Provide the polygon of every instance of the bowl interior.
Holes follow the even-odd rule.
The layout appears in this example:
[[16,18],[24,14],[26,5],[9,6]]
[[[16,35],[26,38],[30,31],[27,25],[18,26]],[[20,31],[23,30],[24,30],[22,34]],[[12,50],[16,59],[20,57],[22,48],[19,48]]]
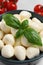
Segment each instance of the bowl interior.
[[[12,60],[12,58],[8,59],[5,58],[0,55],[0,60],[2,60],[15,63],[26,63],[24,62],[28,63],[26,62],[32,62],[41,58],[42,56],[43,58],[43,53],[41,52],[40,51],[40,55],[31,59],[27,59],[23,61],[19,61],[19,60],[13,58]],[[36,14],[33,12],[26,10],[24,10],[29,12],[33,15],[32,16],[31,18],[35,17],[39,19],[39,21],[40,19],[43,24],[43,17],[37,14]],[[13,11],[10,11],[5,13],[5,14],[8,13],[14,14],[18,14],[22,11],[25,11],[23,10],[17,10]],[[0,22],[2,19],[2,15],[0,15]]]

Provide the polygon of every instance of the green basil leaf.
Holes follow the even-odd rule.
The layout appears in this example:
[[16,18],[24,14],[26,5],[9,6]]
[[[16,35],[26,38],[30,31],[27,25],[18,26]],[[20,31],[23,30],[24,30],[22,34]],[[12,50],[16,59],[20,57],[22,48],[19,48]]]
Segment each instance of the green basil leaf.
[[16,29],[18,29],[20,26],[21,25],[19,20],[11,14],[5,14],[4,13],[3,18],[5,21],[5,22],[7,25]]
[[16,39],[23,35],[24,31],[25,30],[19,29],[16,33],[15,37]]
[[40,37],[38,33],[33,29],[31,28],[27,28],[24,33],[24,35],[30,43],[34,44],[35,45],[42,46],[42,42]]
[[21,28],[24,29],[28,27],[28,20],[27,19],[23,21],[21,25]]

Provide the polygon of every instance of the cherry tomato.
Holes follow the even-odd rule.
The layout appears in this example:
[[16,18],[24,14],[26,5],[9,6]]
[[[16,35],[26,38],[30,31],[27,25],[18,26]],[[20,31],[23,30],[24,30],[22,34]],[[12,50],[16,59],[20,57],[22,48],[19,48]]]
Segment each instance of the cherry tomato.
[[3,14],[5,12],[5,8],[0,8],[0,14]]
[[2,0],[0,0],[0,3],[4,1]]
[[42,5],[40,4],[36,5],[34,8],[34,12],[38,13],[39,12]]
[[8,7],[7,5],[7,9],[8,11],[15,10],[17,9],[17,5],[12,3],[9,3]]
[[14,0],[15,3],[19,2],[17,1],[19,0]]
[[42,16],[43,16],[43,12],[39,12],[38,14]]
[[43,5],[40,9],[40,12],[43,12]]
[[8,0],[14,3],[17,3],[19,1],[17,0]]
[[8,4],[9,6],[9,1],[5,1],[3,4],[3,5],[6,9]]
[[12,2],[7,1],[5,2],[4,3],[4,7],[7,8],[7,11],[16,10],[17,9],[17,5]]

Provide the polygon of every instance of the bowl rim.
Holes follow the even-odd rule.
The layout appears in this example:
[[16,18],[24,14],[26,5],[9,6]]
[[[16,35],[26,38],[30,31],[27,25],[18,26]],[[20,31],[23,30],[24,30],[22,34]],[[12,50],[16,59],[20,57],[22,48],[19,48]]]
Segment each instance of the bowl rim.
[[[22,63],[20,64],[25,63],[32,62],[37,60],[43,57],[43,53],[41,54],[40,55],[35,57],[31,59],[23,60],[24,61],[16,60],[8,59],[1,56],[0,57],[0,62],[2,60],[7,62],[14,63]],[[28,11],[37,15],[41,17],[43,17],[31,11],[27,10],[13,10],[5,13],[4,14],[13,12],[18,11]],[[2,16],[1,14],[0,17]]]
[[3,61],[13,63],[19,63],[17,64],[21,63],[20,64],[24,63],[28,63],[33,62],[37,60],[38,60],[43,57],[43,53],[39,56],[37,56],[31,59],[23,60],[24,61],[16,60],[8,59],[1,56],[0,57],[0,62],[2,60]]

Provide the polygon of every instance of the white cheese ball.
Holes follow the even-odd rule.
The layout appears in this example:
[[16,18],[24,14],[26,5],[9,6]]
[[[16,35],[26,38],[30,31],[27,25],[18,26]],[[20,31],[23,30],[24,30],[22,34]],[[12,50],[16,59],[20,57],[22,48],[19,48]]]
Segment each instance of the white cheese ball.
[[26,51],[24,47],[21,46],[17,46],[14,48],[15,52],[14,50],[15,55],[18,60],[25,60],[26,56]]
[[7,45],[3,47],[1,51],[1,55],[6,58],[12,58],[10,57],[14,56],[14,49],[11,45]]
[[22,36],[21,39],[21,45],[26,46],[24,47],[29,47],[31,45],[28,41],[25,36]]
[[29,59],[33,58],[38,55],[39,55],[40,51],[39,52],[39,48],[29,47],[28,49],[27,47],[27,51],[26,54]]
[[2,39],[4,35],[4,32],[0,30],[0,39]]
[[15,46],[20,46],[21,44],[21,38],[17,38],[19,39],[16,39]]
[[34,17],[33,19],[32,17],[32,21],[37,23],[40,24],[41,24],[41,21],[38,19]]
[[25,11],[21,11],[20,14],[21,20],[24,20],[22,19],[27,18],[28,19],[32,16],[30,12]]
[[40,51],[42,51],[43,53],[43,37],[41,37],[42,42],[42,46],[39,47]]
[[1,23],[0,27],[3,32],[8,33],[9,33],[11,29],[10,28],[10,27],[6,25],[4,20],[2,20]]
[[19,21],[21,21],[20,15],[19,14],[15,14],[12,16],[16,16],[14,17],[18,18]]
[[6,34],[3,39],[3,42],[6,44],[11,44],[13,46],[15,43],[15,39],[12,34]]
[[34,17],[33,19],[32,17],[32,21],[39,25],[41,30],[43,30],[43,23],[40,23],[42,22],[38,19]]
[[17,29],[11,28],[11,32],[13,36],[15,36],[17,31],[19,30]]
[[4,44],[2,40],[0,40],[0,51],[4,46]]
[[29,26],[38,32],[39,32],[43,29],[42,28],[38,23],[34,22],[30,19],[29,20]]

